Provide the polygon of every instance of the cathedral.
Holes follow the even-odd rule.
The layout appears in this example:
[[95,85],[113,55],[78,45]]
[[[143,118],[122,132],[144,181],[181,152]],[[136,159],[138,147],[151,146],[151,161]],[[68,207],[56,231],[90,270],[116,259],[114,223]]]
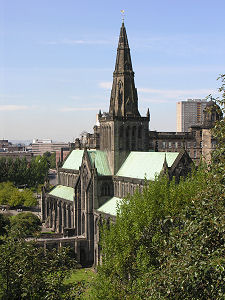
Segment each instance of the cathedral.
[[156,175],[167,174],[171,180],[174,176],[178,182],[180,176],[186,176],[192,166],[192,160],[184,149],[178,152],[157,152],[149,149],[149,128],[150,114],[148,109],[145,117],[140,115],[138,107],[138,95],[135,86],[130,50],[125,27],[122,22],[119,39],[109,107],[108,113],[99,111],[98,117],[99,125],[97,129],[99,137],[99,147],[85,147],[72,150],[58,168],[58,184],[49,191],[42,191],[42,220],[46,226],[71,241],[78,261],[83,265],[97,265],[100,261],[99,238],[99,223],[102,218],[114,220],[116,216],[117,208],[123,198],[129,194],[133,195],[136,191],[142,192],[146,182],[154,180]]

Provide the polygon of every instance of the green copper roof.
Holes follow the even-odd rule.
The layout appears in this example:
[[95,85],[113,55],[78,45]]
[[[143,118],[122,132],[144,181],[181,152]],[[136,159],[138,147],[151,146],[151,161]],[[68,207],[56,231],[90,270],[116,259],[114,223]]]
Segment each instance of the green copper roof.
[[[102,175],[104,176],[111,175],[111,171],[110,170],[106,153],[104,151],[96,150],[87,150],[90,160],[92,166],[93,166],[95,162],[95,166],[97,169],[98,175]],[[74,170],[78,170],[81,165],[84,152],[84,150],[73,150],[67,158],[64,163],[62,167],[62,168]]]
[[101,212],[115,216],[116,216],[117,212],[117,206],[121,203],[122,199],[115,197],[113,197],[100,207],[98,209],[99,212]]
[[79,170],[80,165],[81,166],[84,150],[73,150],[69,155],[65,161],[62,167],[62,168],[75,170]]
[[106,153],[104,151],[96,150],[97,151],[88,150],[88,154],[92,165],[92,167],[95,162],[95,168],[96,166],[98,175],[102,175],[104,176],[111,175],[111,171],[110,170]]
[[61,198],[71,201],[73,201],[74,189],[70,187],[59,185],[54,188],[54,189],[50,191],[49,195],[55,196]]
[[174,152],[131,152],[119,170],[116,175],[119,176],[129,177],[133,178],[142,179],[153,180],[155,179],[155,175],[159,175],[163,167],[163,165],[165,158],[165,154],[166,156],[166,160],[169,168],[170,167],[171,167],[175,160],[179,154],[180,153]]

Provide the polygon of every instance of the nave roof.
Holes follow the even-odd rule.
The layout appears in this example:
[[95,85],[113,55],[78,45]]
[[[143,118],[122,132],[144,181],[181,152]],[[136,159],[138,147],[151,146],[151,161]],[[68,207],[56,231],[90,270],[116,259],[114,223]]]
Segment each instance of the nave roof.
[[156,175],[159,175],[163,168],[163,164],[166,157],[166,161],[169,168],[172,166],[179,154],[178,152],[140,152],[132,151],[129,155],[115,176],[117,176],[140,179],[154,180]]

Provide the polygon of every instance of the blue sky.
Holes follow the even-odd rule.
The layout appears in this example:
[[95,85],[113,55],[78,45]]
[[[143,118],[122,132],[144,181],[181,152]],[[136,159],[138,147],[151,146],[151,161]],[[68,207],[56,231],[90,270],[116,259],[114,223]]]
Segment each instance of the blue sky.
[[116,51],[121,23],[120,9],[125,9],[125,24],[127,31],[135,76],[135,81],[138,91],[140,112],[145,115],[148,107],[151,113],[150,130],[176,131],[176,102],[190,98],[203,98],[212,92],[215,96],[220,83],[216,80],[219,74],[225,73],[225,41],[224,36],[225,20],[224,16],[225,0],[169,0],[117,1],[37,0],[0,0],[0,138],[17,139],[48,138],[59,141],[71,141],[84,130],[91,131],[96,119],[96,114],[100,108],[104,111],[108,110],[112,77],[116,56]]

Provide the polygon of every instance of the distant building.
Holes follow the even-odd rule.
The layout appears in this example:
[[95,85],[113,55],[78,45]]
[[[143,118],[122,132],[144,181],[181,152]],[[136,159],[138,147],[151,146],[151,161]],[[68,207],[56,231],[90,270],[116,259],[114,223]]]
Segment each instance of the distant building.
[[28,160],[26,161],[31,161],[33,154],[27,150],[26,146],[23,144],[13,144],[7,140],[5,139],[1,140],[0,141],[0,158],[4,158],[9,159],[9,158],[14,159],[18,158],[20,159],[25,158]]
[[26,158],[27,161],[30,162],[33,156],[34,155],[30,152],[22,151],[15,151],[7,152],[9,151],[5,152],[7,151],[1,152],[0,150],[0,158],[4,158],[3,157],[7,159],[17,159],[17,158],[21,159]]
[[188,132],[165,132],[149,131],[149,144],[150,150],[161,152],[172,152],[176,151],[180,152],[182,149],[186,150],[189,155],[196,165],[198,165],[202,157],[205,161],[210,162],[211,158],[211,153],[215,148],[217,144],[216,139],[212,136],[211,130],[214,126],[216,121],[220,120],[222,117],[222,113],[218,105],[213,101],[208,101],[203,111],[203,117],[202,122],[196,125],[193,125],[188,128]]
[[48,139],[34,139],[32,145],[32,153],[35,155],[33,156],[42,155],[46,152],[54,153],[55,152],[59,150],[61,150],[61,148],[69,147],[69,145],[68,143],[58,142],[52,142],[52,140]]
[[195,99],[189,99],[186,101],[182,101],[178,102],[176,107],[177,109],[176,115],[177,119],[177,132],[187,132],[191,126],[201,124],[203,121],[203,111],[206,106],[207,102],[207,100]]
[[1,140],[0,141],[0,149],[3,149],[8,148],[9,144],[8,140],[3,139]]

